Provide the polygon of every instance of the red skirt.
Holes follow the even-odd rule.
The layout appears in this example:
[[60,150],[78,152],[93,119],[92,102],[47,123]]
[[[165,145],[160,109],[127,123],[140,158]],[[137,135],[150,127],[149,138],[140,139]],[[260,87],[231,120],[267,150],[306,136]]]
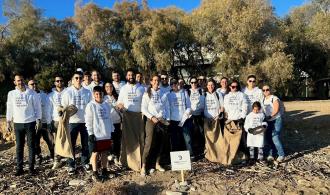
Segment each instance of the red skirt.
[[112,141],[111,139],[107,139],[105,140],[100,140],[96,141],[96,144],[94,152],[101,152],[110,150],[110,149],[112,146]]

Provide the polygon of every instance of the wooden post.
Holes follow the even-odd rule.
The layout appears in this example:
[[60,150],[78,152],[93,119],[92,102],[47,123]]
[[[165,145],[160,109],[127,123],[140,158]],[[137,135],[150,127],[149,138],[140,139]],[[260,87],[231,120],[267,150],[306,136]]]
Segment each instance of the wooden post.
[[181,179],[183,183],[184,181],[184,172],[185,171],[181,170]]

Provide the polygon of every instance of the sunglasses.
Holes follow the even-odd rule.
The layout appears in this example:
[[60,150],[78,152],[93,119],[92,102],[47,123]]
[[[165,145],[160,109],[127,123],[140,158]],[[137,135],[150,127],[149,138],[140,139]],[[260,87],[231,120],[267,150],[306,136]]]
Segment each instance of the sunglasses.
[[195,82],[191,82],[191,84],[197,84],[196,80]]
[[250,80],[247,82],[254,83],[257,81],[255,80]]
[[55,82],[60,83],[58,82],[63,82],[63,80],[56,80]]
[[83,78],[81,77],[74,77],[76,81],[77,80],[81,80]]
[[238,87],[236,86],[229,86],[233,89],[236,89]]
[[165,77],[161,78],[161,80],[166,80],[167,78],[168,77],[163,78]]
[[270,91],[270,89],[263,89],[263,92]]

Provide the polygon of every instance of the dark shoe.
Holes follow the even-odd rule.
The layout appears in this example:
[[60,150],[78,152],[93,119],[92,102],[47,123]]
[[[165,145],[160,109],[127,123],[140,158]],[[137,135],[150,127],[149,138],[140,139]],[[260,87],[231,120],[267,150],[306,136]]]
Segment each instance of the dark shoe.
[[101,176],[104,180],[110,179],[109,178],[107,169],[102,169]]
[[102,182],[102,178],[99,176],[97,172],[94,172],[92,175],[92,180],[95,182]]
[[29,169],[29,175],[31,176],[35,176],[37,173],[35,169]]
[[39,154],[37,158],[38,160],[38,164],[41,165],[43,161],[43,157],[40,155]]
[[13,175],[17,176],[20,176],[24,174],[24,173],[23,169],[19,169],[15,171],[17,172]]

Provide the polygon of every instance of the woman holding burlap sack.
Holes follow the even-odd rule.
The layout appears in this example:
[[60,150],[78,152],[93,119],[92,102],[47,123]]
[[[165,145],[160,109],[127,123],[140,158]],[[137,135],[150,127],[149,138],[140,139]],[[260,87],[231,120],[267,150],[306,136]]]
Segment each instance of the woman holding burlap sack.
[[223,99],[222,95],[215,90],[215,81],[211,78],[207,83],[207,91],[205,94],[205,99],[204,114],[205,118],[204,123],[205,145],[205,149],[206,151],[205,156],[209,161],[214,162],[222,162],[222,159],[224,151],[222,151],[223,136],[221,130],[220,124],[220,120],[223,116]]
[[220,159],[222,159],[221,163],[227,165],[232,164],[234,159],[237,154],[238,148],[240,144],[244,122],[244,118],[246,117],[247,113],[248,106],[246,97],[240,90],[240,86],[238,80],[233,80],[230,85],[230,91],[224,98],[224,106],[225,116],[226,120],[223,134],[224,140],[222,149],[224,150],[224,156]]

